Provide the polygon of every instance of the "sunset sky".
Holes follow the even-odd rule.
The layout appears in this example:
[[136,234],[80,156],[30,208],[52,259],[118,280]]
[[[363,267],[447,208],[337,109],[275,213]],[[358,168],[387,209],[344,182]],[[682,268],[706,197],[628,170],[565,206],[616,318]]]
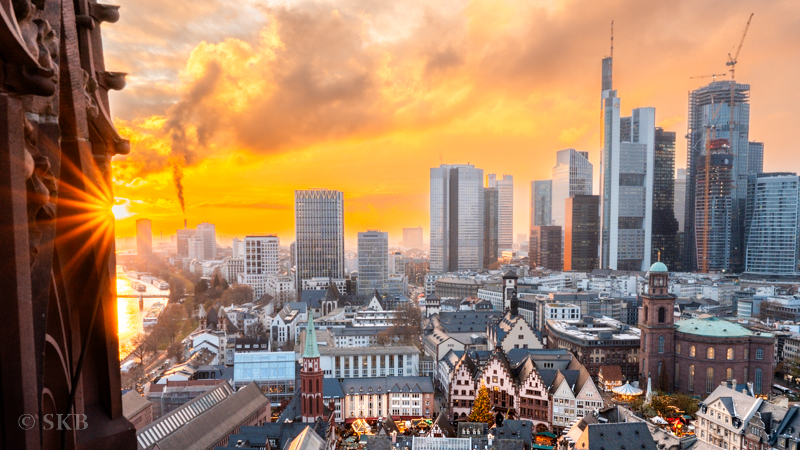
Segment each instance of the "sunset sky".
[[426,243],[429,231],[429,168],[444,163],[471,163],[489,173],[514,175],[514,232],[527,234],[530,180],[550,178],[557,150],[570,147],[589,151],[598,192],[601,59],[609,53],[609,27],[614,19],[614,82],[625,116],[635,107],[655,106],[658,126],[678,133],[676,167],[685,167],[687,92],[711,81],[689,77],[726,72],[727,53],[735,50],[750,12],[755,14],[737,65],[736,80],[751,84],[751,139],[765,142],[765,171],[800,171],[797,131],[800,127],[800,1],[720,1],[401,1],[367,0],[274,2],[247,0],[117,0],[122,5],[120,22],[103,28],[107,69],[129,73],[127,88],[110,96],[118,130],[132,141],[131,155],[113,159],[118,236],[134,236],[136,218],[151,218],[154,234],[172,235],[184,221],[173,181],[173,161],[183,167],[186,216],[191,227],[204,220],[215,223],[222,243],[249,233],[277,232],[286,246],[294,239],[293,190],[318,187],[344,191],[346,240],[352,244],[358,231],[378,229],[389,232],[391,243],[401,240],[401,228],[423,226]]

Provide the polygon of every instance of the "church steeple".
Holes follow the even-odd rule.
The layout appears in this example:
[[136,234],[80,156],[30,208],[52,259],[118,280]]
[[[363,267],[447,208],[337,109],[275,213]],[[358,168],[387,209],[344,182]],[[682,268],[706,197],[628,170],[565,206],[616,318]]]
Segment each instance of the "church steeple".
[[306,334],[305,345],[303,356],[303,358],[318,358],[320,357],[316,333],[313,321],[313,316],[309,313],[308,317]]
[[302,422],[309,423],[315,422],[317,418],[322,416],[323,412],[323,400],[322,396],[323,392],[323,372],[320,366],[320,356],[316,333],[311,312],[309,310],[306,333],[301,374],[301,402]]

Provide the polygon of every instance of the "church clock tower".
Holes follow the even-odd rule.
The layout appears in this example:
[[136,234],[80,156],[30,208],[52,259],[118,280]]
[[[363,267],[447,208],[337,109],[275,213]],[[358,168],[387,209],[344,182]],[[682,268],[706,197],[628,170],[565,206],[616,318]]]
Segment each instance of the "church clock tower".
[[323,372],[320,367],[320,357],[314,324],[312,315],[309,311],[301,372],[301,402],[302,423],[309,423],[315,422],[317,418],[323,416]]
[[674,316],[674,305],[676,297],[668,292],[668,270],[666,265],[659,261],[653,264],[648,273],[648,284],[647,293],[641,296],[642,305],[639,309],[639,325],[641,332],[639,362],[640,360],[640,386],[644,386],[649,376],[655,389],[671,391],[674,384],[674,339],[675,335]]

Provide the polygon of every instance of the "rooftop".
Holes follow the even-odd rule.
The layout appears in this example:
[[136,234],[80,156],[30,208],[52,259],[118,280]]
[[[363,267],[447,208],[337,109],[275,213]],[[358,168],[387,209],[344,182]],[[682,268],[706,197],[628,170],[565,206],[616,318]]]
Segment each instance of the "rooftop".
[[678,332],[695,335],[713,337],[736,337],[759,336],[769,338],[773,337],[772,333],[754,332],[749,330],[740,324],[723,320],[713,316],[711,317],[683,320],[676,322],[676,327]]

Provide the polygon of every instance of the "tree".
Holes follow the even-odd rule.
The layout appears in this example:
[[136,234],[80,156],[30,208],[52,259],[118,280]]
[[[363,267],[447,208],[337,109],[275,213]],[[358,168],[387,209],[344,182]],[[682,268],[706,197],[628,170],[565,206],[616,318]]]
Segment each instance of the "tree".
[[139,359],[141,365],[144,359],[150,351],[148,343],[148,335],[144,333],[138,333],[131,341],[131,343],[134,347],[132,351],[131,350],[131,355]]
[[220,287],[220,283],[219,274],[217,273],[215,273],[212,279],[211,286],[211,288],[216,289]]
[[220,299],[220,302],[224,305],[239,305],[252,302],[254,297],[252,288],[247,285],[234,284],[228,289],[222,292]]
[[470,422],[481,422],[486,423],[490,428],[494,421],[493,415],[491,411],[491,407],[488,390],[483,382],[482,382],[475,399],[472,410],[468,418]]
[[167,341],[168,344],[174,344],[176,339],[179,335],[183,327],[184,312],[182,308],[177,305],[168,305],[159,318],[157,324],[154,329],[153,333],[160,338],[159,341]]
[[411,302],[407,302],[400,305],[395,311],[394,325],[389,330],[389,334],[408,344],[420,347],[420,339],[422,328],[422,317],[420,309]]
[[176,342],[169,345],[167,349],[167,358],[174,358],[177,362],[181,362],[183,355],[184,346],[180,342]]
[[696,414],[699,408],[699,400],[684,394],[677,394],[671,397],[671,401],[672,405],[676,407],[679,411],[683,411],[683,413],[693,416]]
[[229,288],[229,284],[227,280],[223,278],[220,285],[220,289],[223,291],[228,289]]
[[200,279],[195,285],[195,295],[203,295],[209,288],[208,282],[204,279]]
[[179,303],[182,298],[185,291],[185,286],[182,280],[175,277],[169,279],[170,290],[169,299],[169,303]]
[[245,336],[255,338],[260,337],[267,337],[269,334],[269,332],[262,321],[257,321],[257,322],[246,328]]

